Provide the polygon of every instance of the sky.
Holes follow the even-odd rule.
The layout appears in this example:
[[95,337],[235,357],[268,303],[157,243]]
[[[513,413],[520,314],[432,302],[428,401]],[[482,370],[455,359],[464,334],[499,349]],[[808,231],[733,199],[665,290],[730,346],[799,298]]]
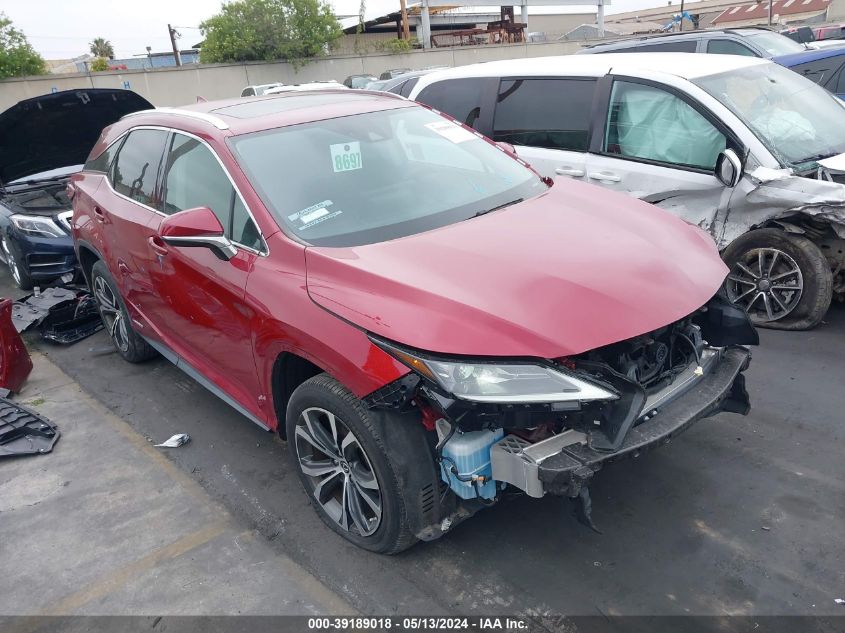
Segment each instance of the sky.
[[[0,8],[27,37],[38,52],[46,59],[64,59],[88,53],[89,41],[99,36],[112,41],[117,58],[122,58],[146,54],[146,46],[150,46],[153,52],[171,51],[167,28],[168,23],[172,24],[182,36],[179,42],[180,48],[189,48],[203,39],[197,27],[200,22],[218,12],[221,5],[221,0],[114,0],[107,2],[100,0],[3,0]],[[628,11],[665,4],[665,0],[611,0],[612,4],[606,10],[606,14]],[[366,0],[367,18],[373,17],[398,9],[399,0]],[[358,15],[359,0],[329,0],[338,16]]]

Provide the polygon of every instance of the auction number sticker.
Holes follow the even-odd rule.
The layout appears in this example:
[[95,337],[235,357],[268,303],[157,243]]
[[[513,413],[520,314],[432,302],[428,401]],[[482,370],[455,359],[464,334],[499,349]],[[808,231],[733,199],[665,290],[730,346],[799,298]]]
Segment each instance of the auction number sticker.
[[359,141],[344,143],[330,145],[331,159],[334,172],[341,172],[361,169],[363,167]]

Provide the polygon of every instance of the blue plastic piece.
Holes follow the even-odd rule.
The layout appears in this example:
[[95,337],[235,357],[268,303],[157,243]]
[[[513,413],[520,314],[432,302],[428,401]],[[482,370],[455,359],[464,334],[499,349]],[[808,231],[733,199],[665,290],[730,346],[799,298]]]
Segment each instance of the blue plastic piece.
[[[480,431],[464,433],[457,431],[442,449],[441,475],[443,479],[457,495],[464,499],[472,499],[480,496],[490,500],[496,496],[496,483],[492,480],[491,447],[505,435],[501,428],[495,431]],[[462,477],[482,476],[486,478],[484,483],[478,482],[474,485],[472,481],[462,481],[451,472],[453,463]]]

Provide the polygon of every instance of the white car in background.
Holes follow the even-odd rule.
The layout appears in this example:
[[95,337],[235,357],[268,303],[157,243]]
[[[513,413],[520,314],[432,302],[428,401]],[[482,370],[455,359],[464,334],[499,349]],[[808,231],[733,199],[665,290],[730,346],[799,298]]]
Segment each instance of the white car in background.
[[290,92],[339,89],[343,90],[350,89],[337,81],[328,81],[314,82],[299,84],[290,84],[270,89],[265,92],[266,95],[278,94]]
[[725,285],[729,298],[746,309],[756,323],[784,329],[808,329],[820,323],[835,295],[845,299],[845,108],[843,102],[808,79],[767,60],[745,56],[674,53],[611,53],[489,62],[432,73],[420,78],[408,97],[446,113],[496,141],[517,146],[518,155],[547,177],[564,176],[583,180],[649,201],[709,231],[731,270]]
[[248,86],[242,90],[241,97],[258,96],[264,95],[268,90],[284,86],[284,84],[280,82],[276,82],[276,83]]

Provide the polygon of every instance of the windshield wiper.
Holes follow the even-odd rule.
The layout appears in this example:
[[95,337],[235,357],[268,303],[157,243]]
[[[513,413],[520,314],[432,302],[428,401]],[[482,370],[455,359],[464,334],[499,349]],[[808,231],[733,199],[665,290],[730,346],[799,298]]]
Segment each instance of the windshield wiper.
[[522,202],[524,198],[518,198],[513,200],[488,209],[479,211],[475,213],[473,217],[478,217],[509,206]]

